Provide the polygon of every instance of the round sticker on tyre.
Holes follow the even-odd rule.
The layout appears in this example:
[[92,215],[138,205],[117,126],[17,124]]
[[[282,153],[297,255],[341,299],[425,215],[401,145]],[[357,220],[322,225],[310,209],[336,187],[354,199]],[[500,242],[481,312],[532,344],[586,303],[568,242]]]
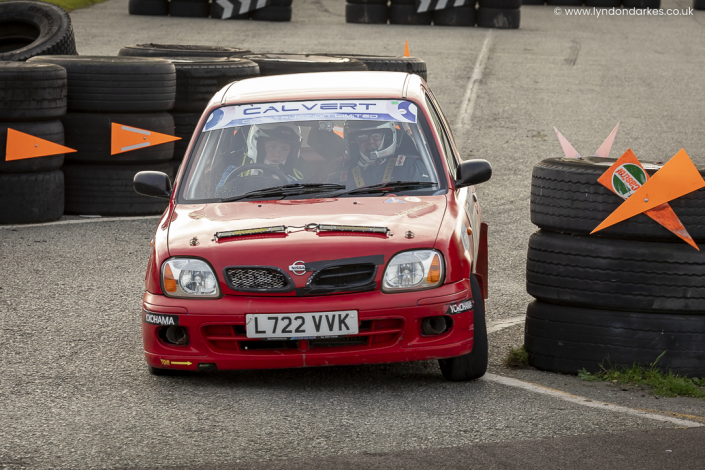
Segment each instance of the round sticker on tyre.
[[646,182],[647,178],[645,171],[638,165],[630,163],[625,164],[617,167],[613,174],[612,181],[613,188],[618,194],[624,198],[628,197],[636,191]]

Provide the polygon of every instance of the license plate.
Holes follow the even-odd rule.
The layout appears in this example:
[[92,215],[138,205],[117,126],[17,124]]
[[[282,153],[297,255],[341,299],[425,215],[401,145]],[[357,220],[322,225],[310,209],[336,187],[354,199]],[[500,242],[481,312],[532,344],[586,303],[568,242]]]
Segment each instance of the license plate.
[[357,310],[344,311],[303,313],[279,314],[246,314],[246,330],[248,338],[281,338],[316,337],[349,335],[358,333],[358,325]]

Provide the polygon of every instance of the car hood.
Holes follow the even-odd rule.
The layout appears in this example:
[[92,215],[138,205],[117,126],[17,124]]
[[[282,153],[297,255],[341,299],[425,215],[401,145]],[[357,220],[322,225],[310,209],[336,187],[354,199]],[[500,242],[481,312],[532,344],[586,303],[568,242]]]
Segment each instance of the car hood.
[[[168,235],[169,256],[193,256],[203,258],[210,262],[219,274],[226,266],[276,266],[291,274],[289,266],[298,261],[308,263],[366,256],[383,255],[385,264],[397,252],[410,249],[433,247],[446,209],[446,196],[338,198],[240,202],[177,205],[171,218]],[[321,232],[303,229],[310,224],[322,224],[385,227],[391,231],[391,236],[375,233]],[[287,227],[287,232],[238,236],[216,239],[217,232],[263,228],[282,225]],[[297,286],[305,284],[308,275],[292,276]]]

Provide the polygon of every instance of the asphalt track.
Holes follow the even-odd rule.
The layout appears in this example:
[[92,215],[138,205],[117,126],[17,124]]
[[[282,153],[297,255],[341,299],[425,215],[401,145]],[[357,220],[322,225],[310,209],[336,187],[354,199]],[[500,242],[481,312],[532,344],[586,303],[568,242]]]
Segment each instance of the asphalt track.
[[[494,178],[479,188],[485,219],[490,225],[490,299],[487,308],[491,324],[507,326],[490,334],[490,375],[474,383],[445,383],[435,362],[293,370],[232,372],[184,378],[149,377],[142,356],[139,317],[141,289],[154,219],[65,223],[0,229],[0,332],[2,367],[0,378],[0,468],[475,468],[703,468],[703,428],[677,429],[705,424],[704,400],[660,398],[639,388],[580,381],[576,378],[530,370],[511,370],[501,364],[508,351],[522,343],[522,323],[507,324],[525,312],[524,263],[528,236],[535,230],[528,218],[530,173],[533,162],[562,153],[551,127],[557,126],[582,154],[592,154],[618,121],[622,123],[612,151],[615,156],[630,148],[644,160],[666,160],[684,147],[696,163],[705,164],[704,104],[705,12],[686,17],[572,17],[554,14],[553,7],[523,7],[520,31],[344,24],[342,0],[296,0],[293,22],[280,24],[176,18],[129,17],[126,0],[112,0],[71,14],[81,55],[115,55],[122,45],[145,42],[226,45],[262,51],[400,54],[407,38],[412,52],[429,63],[429,82],[453,124],[464,158],[487,158],[494,166]],[[663,0],[663,8],[686,8],[690,2]]]

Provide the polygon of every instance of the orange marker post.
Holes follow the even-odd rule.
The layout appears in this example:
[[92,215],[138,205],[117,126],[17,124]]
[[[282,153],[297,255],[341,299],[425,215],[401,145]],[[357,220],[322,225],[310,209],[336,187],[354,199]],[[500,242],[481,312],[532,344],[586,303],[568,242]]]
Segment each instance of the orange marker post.
[[75,150],[13,129],[8,129],[5,160],[9,161],[25,159],[76,152]]
[[408,40],[405,40],[405,46],[404,57],[410,57],[410,53],[409,49]]
[[685,151],[683,148],[650,179],[639,188],[597,227],[591,234],[639,214],[658,207],[663,204],[694,191],[705,187],[705,181]]
[[182,138],[115,123],[111,124],[111,155],[113,155],[143,148],[179,140]]
[[[628,198],[644,184],[649,180],[649,176],[632,150],[628,149],[597,181],[602,185],[624,199]],[[643,213],[673,233],[698,250],[699,249],[673,210],[667,202]]]

